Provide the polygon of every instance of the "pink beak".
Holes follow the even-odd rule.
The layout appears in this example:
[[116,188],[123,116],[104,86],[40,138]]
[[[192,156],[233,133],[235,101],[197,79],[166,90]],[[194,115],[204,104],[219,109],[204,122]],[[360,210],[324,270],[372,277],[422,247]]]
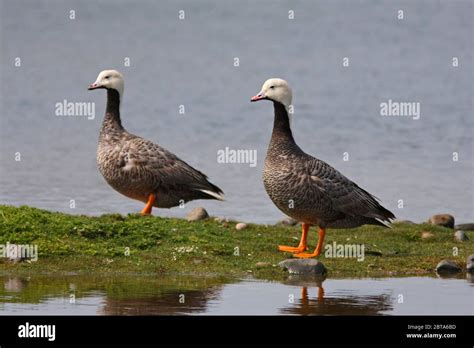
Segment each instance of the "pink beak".
[[88,90],[92,90],[96,89],[100,87],[97,83],[93,83],[89,85]]
[[250,101],[253,102],[261,100],[266,98],[265,94],[262,92],[260,92],[260,93],[252,97]]

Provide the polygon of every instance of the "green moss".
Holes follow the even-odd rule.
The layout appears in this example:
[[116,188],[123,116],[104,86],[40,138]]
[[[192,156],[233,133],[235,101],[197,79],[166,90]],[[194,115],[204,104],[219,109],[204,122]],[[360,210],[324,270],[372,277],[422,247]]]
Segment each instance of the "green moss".
[[[111,214],[96,217],[71,215],[51,212],[26,206],[18,207],[0,205],[0,244],[38,244],[39,259],[35,262],[24,262],[13,264],[0,259],[0,271],[7,273],[49,273],[80,272],[123,273],[212,274],[241,277],[250,273],[258,278],[279,279],[286,274],[275,264],[291,256],[277,251],[276,246],[280,244],[297,245],[300,235],[300,227],[268,226],[250,224],[245,230],[235,231],[235,223],[219,223],[211,219],[191,223],[180,219]],[[474,232],[467,232],[470,241],[460,243],[454,242],[452,230],[436,226],[397,224],[391,229],[374,226],[364,226],[356,229],[340,230],[328,230],[325,244],[364,244],[366,252],[364,262],[359,262],[354,258],[326,258],[323,254],[320,258],[329,270],[331,277],[404,275],[431,273],[442,258],[452,259],[464,266],[467,255],[474,253]],[[316,233],[312,228],[309,240],[310,246],[314,247],[316,243]],[[423,240],[420,234],[425,231],[431,232],[434,236]],[[268,262],[269,266],[257,267],[256,262]],[[453,247],[459,248],[459,255],[453,256]]]

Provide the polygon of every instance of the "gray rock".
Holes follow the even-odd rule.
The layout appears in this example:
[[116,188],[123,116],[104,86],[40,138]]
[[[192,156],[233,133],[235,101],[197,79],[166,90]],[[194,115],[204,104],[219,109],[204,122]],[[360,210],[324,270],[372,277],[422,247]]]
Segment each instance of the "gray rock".
[[454,262],[449,260],[441,260],[436,267],[436,272],[440,274],[451,274],[461,272],[461,268]]
[[465,224],[460,224],[455,226],[456,231],[457,230],[474,231],[474,223],[467,223]]
[[449,214],[436,214],[438,215],[433,215],[428,221],[429,224],[441,226],[450,228],[454,229],[454,226],[455,220],[453,216]]
[[299,222],[296,220],[290,217],[286,217],[278,222],[277,225],[290,226],[294,226],[298,224]]
[[244,223],[240,222],[242,223],[237,223],[235,227],[235,229],[239,231],[244,229],[247,228],[247,224],[245,223]]
[[214,220],[215,221],[219,223],[223,223],[228,222],[228,219],[227,218],[219,217],[215,217]]
[[466,266],[466,268],[467,272],[472,273],[474,273],[474,254],[472,254],[467,257]]
[[193,209],[192,210],[186,217],[187,221],[196,221],[203,220],[209,217],[208,213],[207,212],[204,208],[200,207],[197,207]]
[[455,240],[460,242],[469,240],[469,239],[463,230],[459,230],[455,232],[454,235]]
[[323,263],[315,259],[288,259],[283,261],[278,264],[281,268],[285,269],[291,274],[305,274],[322,275],[327,273],[327,270]]

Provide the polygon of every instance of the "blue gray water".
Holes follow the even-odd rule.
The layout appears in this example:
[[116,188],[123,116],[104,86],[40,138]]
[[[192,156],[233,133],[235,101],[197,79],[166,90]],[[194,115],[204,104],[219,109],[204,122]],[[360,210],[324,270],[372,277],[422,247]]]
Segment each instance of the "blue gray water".
[[[377,196],[400,218],[421,221],[438,212],[453,213],[459,223],[474,221],[473,167],[472,8],[471,1],[224,1],[63,1],[1,0],[0,30],[1,40],[0,203],[17,205],[25,204],[58,211],[93,214],[138,212],[143,204],[122,197],[107,186],[96,168],[95,157],[98,133],[105,104],[105,93],[101,91],[88,92],[86,88],[103,68],[116,68],[125,74],[125,94],[122,109],[123,123],[129,131],[157,142],[207,174],[226,194],[226,203],[203,201],[190,203],[183,209],[161,210],[154,213],[182,217],[194,206],[205,206],[211,214],[245,221],[271,223],[283,216],[269,200],[262,186],[261,172],[272,125],[272,106],[265,102],[250,104],[249,99],[267,78],[277,76],[287,79],[293,88],[295,112],[292,126],[297,141],[305,151],[330,163],[360,185]],[[420,102],[420,119],[380,116],[380,102],[395,101]],[[258,162],[254,168],[246,164],[222,164],[217,162],[217,151],[226,148],[257,150]],[[55,104],[64,100],[75,102],[95,102],[96,118],[55,116]],[[397,19],[399,9],[404,10],[404,20]],[[349,57],[349,67],[343,67],[343,57]],[[458,58],[459,67],[452,67],[453,56]],[[178,19],[180,9],[185,11],[185,20]],[[16,57],[21,58],[21,67],[14,67]],[[179,114],[179,105],[185,105],[185,115]],[[76,200],[76,209],[70,209],[70,199]],[[453,152],[457,152],[460,160],[452,161]],[[349,161],[343,161],[344,152],[349,152]],[[288,19],[289,11],[294,11],[294,20]],[[21,153],[21,161],[15,161],[16,152]],[[75,19],[70,19],[70,10],[75,11]],[[128,56],[131,66],[123,66]],[[400,198],[405,206],[398,208]]]
[[[282,282],[261,281],[252,279],[222,281],[214,278],[184,276],[167,279],[155,277],[135,277],[61,276],[55,275],[24,278],[12,276],[0,276],[0,315],[168,315],[172,314],[187,315],[374,315],[474,315],[474,307],[472,300],[472,278],[444,279],[425,277],[367,279],[331,279],[320,281],[291,277]],[[187,291],[181,287],[196,287]]]

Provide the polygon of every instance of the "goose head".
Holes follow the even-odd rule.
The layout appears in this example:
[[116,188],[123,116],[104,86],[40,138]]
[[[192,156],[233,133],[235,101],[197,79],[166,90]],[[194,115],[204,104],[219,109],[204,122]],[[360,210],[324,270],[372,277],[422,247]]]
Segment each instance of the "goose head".
[[251,98],[251,102],[255,102],[261,100],[270,100],[284,105],[287,110],[292,102],[292,91],[288,84],[285,80],[278,78],[271,78],[266,81],[263,85],[260,92],[258,94]]
[[124,82],[122,74],[116,70],[105,70],[100,72],[95,82],[89,85],[88,90],[101,89],[116,90],[119,94],[121,98],[124,90]]

